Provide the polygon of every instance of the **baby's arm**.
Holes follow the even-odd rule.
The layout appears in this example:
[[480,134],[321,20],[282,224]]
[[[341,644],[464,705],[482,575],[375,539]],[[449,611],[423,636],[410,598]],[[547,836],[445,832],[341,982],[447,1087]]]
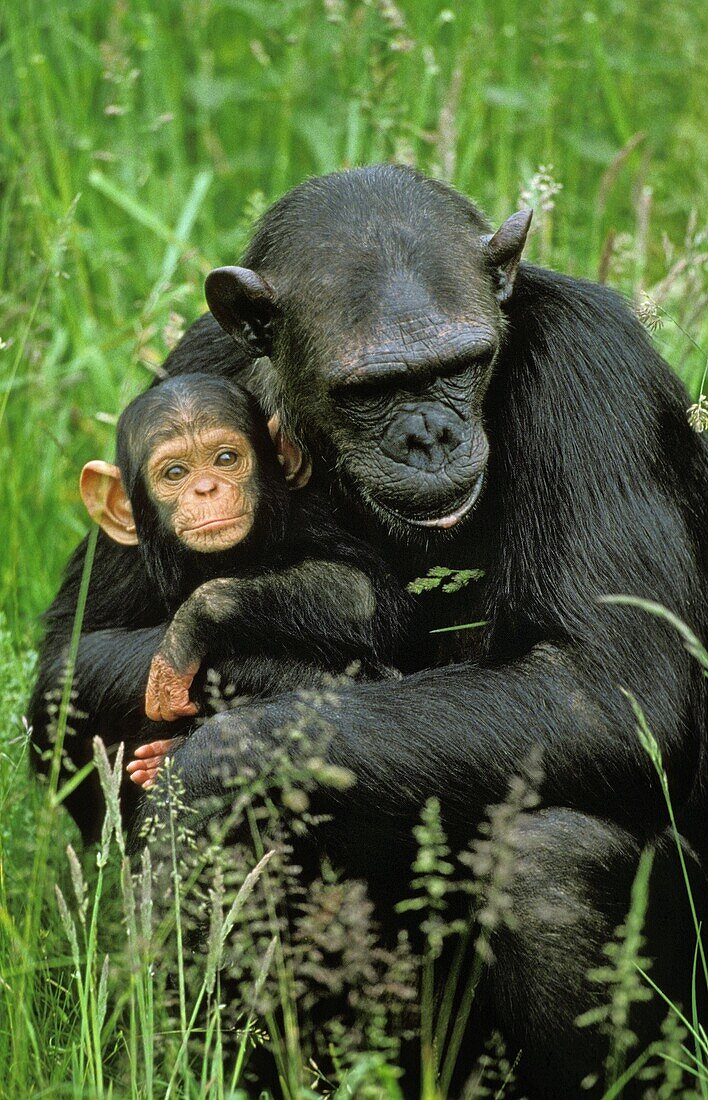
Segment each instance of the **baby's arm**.
[[336,672],[352,661],[376,658],[379,646],[381,616],[392,620],[396,609],[383,597],[381,582],[350,563],[312,558],[307,558],[292,566],[245,578],[219,578],[203,583],[179,608],[152,663],[146,696],[146,713],[150,719],[170,721],[197,713],[189,695],[192,682],[207,654],[214,663],[225,657],[269,656],[274,691],[287,689],[279,681],[278,663],[280,658],[313,663]]

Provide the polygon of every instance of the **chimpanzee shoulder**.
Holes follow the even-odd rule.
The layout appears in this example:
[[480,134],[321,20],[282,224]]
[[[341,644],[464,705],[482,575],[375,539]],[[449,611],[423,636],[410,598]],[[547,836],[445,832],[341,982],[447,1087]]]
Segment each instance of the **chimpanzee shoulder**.
[[207,311],[192,323],[179,341],[171,351],[162,365],[160,373],[154,384],[158,384],[165,375],[170,377],[198,372],[229,377],[237,376],[240,371],[252,363],[253,357],[245,343],[237,341],[224,332],[215,320],[211,313]]
[[[108,629],[144,627],[156,625],[164,619],[164,607],[149,580],[137,548],[118,546],[100,530],[97,535],[86,604],[83,612],[82,627],[84,632]],[[70,632],[77,610],[77,599],[85,566],[89,536],[85,536],[72,553],[65,568],[57,595],[42,617],[47,636],[59,636],[63,643]]]
[[[475,521],[495,548],[488,578],[495,625],[489,640],[504,638],[502,653],[552,637],[560,641],[596,634],[594,603],[603,592],[661,593],[668,604],[685,612],[698,630],[706,624],[705,582],[708,456],[705,440],[690,429],[685,414],[689,396],[654,348],[648,334],[621,296],[607,287],[523,264],[509,306],[503,347],[485,402],[491,454],[485,496]],[[703,572],[696,570],[696,559],[704,562]]]

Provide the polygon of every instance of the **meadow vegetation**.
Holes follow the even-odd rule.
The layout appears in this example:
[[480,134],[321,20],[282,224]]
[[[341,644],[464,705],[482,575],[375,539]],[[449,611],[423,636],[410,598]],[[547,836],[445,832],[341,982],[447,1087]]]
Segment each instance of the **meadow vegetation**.
[[[112,458],[115,415],[152,378],[182,329],[204,309],[203,278],[213,265],[237,261],[255,219],[268,203],[308,175],[386,159],[413,164],[470,194],[496,222],[530,202],[536,211],[529,258],[572,274],[607,281],[629,297],[688,390],[696,428],[705,425],[706,233],[699,219],[705,175],[705,7],[701,0],[527,0],[400,0],[7,0],[0,14],[0,616],[0,1095],[81,1097],[244,1096],[246,1066],[267,1031],[277,1048],[277,1090],[287,1096],[400,1095],[395,1069],[401,1035],[420,1026],[425,1100],[444,1096],[459,1039],[448,1001],[432,1006],[431,979],[444,939],[458,936],[484,965],[492,928],[461,928],[446,921],[444,902],[452,863],[433,803],[424,810],[411,906],[426,919],[427,947],[421,962],[403,939],[394,953],[377,946],[365,894],[331,876],[304,894],[294,881],[275,815],[259,817],[245,795],[239,810],[253,837],[237,874],[219,864],[218,845],[194,846],[186,887],[150,913],[151,863],[129,875],[113,800],[100,850],[84,853],[60,804],[29,780],[24,712],[41,612],[53,596],[67,554],[88,528],[77,493],[78,471],[90,457]],[[664,1047],[637,1050],[627,1018],[632,999],[659,995],[641,975],[641,919],[651,872],[649,854],[640,867],[631,914],[608,953],[605,1026],[614,1037],[609,1065],[597,1068],[613,1098],[629,1075],[646,1072],[649,1097],[708,1096],[708,1044],[691,1011],[668,1011]],[[534,805],[532,775],[519,778],[465,858],[476,879],[475,910],[504,921],[504,876],[513,872],[513,824]],[[333,1020],[326,1036],[330,1069],[312,1065],[305,1021],[313,994],[334,995],[338,985],[354,991],[347,1019]],[[468,1095],[512,1095],[515,1052],[504,1052],[494,1036]],[[269,805],[306,813],[309,775],[265,777]],[[205,923],[204,952],[171,954],[183,920]],[[474,1000],[474,986],[462,974],[457,995]],[[107,792],[113,790],[110,766],[98,756]],[[288,925],[283,898],[299,913]]]

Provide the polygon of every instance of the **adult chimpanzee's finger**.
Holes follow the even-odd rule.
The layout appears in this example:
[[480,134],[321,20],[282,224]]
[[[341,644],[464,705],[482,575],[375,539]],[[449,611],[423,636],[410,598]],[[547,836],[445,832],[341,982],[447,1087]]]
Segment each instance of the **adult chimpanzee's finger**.
[[164,756],[156,756],[145,760],[133,761],[127,766],[126,771],[131,778],[137,774],[144,772],[156,772],[161,765],[165,758]]
[[171,737],[164,740],[158,741],[148,741],[146,745],[138,745],[133,754],[136,760],[145,760],[149,757],[162,756],[171,749],[175,743],[174,739]]
[[166,756],[180,743],[180,739],[162,739],[138,747],[135,751],[135,757],[127,766],[126,770],[131,781],[144,788],[150,785],[156,777],[159,769],[162,765]]

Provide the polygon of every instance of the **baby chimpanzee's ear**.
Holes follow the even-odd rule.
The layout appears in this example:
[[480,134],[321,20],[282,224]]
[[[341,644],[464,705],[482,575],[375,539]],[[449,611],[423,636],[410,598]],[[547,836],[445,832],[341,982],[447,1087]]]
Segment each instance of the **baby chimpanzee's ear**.
[[305,456],[301,448],[288,437],[281,429],[279,416],[275,415],[268,422],[268,429],[276,448],[278,460],[283,468],[288,487],[293,490],[302,488],[309,482],[312,472],[312,464],[310,458]]
[[131,506],[123,487],[118,467],[100,460],[94,460],[84,465],[80,480],[80,490],[83,502],[91,518],[98,523],[106,534],[116,542],[122,545],[138,545],[138,540]]

